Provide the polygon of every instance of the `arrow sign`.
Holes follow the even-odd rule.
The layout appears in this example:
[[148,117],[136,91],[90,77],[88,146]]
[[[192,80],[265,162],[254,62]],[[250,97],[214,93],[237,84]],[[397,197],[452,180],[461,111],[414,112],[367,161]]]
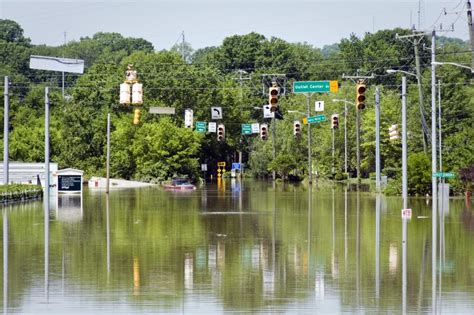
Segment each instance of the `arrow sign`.
[[222,108],[220,107],[211,107],[211,115],[212,119],[222,119]]
[[315,104],[315,111],[320,112],[324,111],[324,101],[316,101]]

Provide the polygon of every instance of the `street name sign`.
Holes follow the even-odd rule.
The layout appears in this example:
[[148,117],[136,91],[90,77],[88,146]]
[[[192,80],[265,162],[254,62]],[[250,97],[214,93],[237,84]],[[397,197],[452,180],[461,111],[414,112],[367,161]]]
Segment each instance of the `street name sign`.
[[438,172],[433,174],[433,177],[444,178],[454,178],[455,176],[455,174],[454,173],[446,172]]
[[149,112],[151,114],[165,114],[174,115],[175,113],[175,108],[173,107],[150,107]]
[[252,134],[252,125],[250,124],[241,124],[241,131],[242,135],[247,135]]
[[311,116],[303,118],[303,124],[319,123],[320,122],[326,121],[326,116],[324,115],[317,115],[315,116]]
[[332,81],[297,81],[293,82],[293,93],[318,93],[337,92],[338,90],[338,81],[334,80]]
[[251,125],[252,129],[252,133],[254,133],[258,134],[260,131],[260,124],[258,123],[252,123]]
[[215,133],[217,129],[217,123],[215,122],[209,122],[208,125],[208,132],[213,133]]
[[196,122],[196,131],[199,132],[206,132],[206,122],[198,122],[200,121]]

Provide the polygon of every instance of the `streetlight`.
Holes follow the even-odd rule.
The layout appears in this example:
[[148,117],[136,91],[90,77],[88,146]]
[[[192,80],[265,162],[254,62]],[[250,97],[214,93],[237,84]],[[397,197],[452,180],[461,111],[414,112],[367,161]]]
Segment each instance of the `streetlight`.
[[450,65],[462,68],[468,69],[472,72],[470,73],[474,73],[474,68],[460,64],[452,62],[442,62],[434,61],[433,60],[432,65]]
[[348,173],[347,158],[347,104],[355,105],[355,103],[349,101],[344,99],[332,99],[333,102],[343,102],[344,104],[344,159],[345,171],[346,175]]

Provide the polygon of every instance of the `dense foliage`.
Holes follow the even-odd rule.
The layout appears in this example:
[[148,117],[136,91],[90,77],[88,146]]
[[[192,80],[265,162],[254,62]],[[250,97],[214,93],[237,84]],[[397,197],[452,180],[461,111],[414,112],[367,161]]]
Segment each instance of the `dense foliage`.
[[[319,176],[341,178],[344,171],[344,103],[331,101],[337,99],[355,100],[355,86],[353,81],[343,79],[343,74],[375,75],[374,79],[368,82],[367,107],[361,114],[361,174],[367,178],[375,169],[375,120],[373,95],[377,84],[381,91],[381,153],[383,173],[395,180],[400,177],[401,144],[388,141],[388,126],[400,122],[400,75],[386,74],[388,68],[413,72],[415,65],[413,47],[409,42],[397,40],[395,35],[411,33],[403,29],[385,30],[359,38],[353,35],[321,50],[305,43],[290,43],[278,38],[269,38],[257,33],[227,37],[220,46],[193,50],[189,43],[158,52],[144,39],[126,38],[116,33],[101,33],[56,47],[33,45],[24,37],[22,27],[11,20],[0,20],[0,74],[10,76],[10,159],[20,161],[42,161],[44,149],[44,86],[51,86],[51,158],[61,166],[84,169],[88,175],[105,175],[106,131],[106,116],[112,114],[112,138],[111,171],[113,176],[154,181],[180,175],[200,176],[200,163],[208,163],[208,174],[215,172],[217,161],[236,162],[240,151],[247,170],[258,176],[267,176],[273,171],[286,179],[289,175],[304,176],[307,172],[307,126],[303,126],[302,137],[293,137],[293,121],[302,119],[307,110],[307,100],[304,95],[291,93],[292,82],[296,80],[338,80],[341,85],[339,92],[310,97],[310,106],[317,100],[326,101],[325,115],[340,113],[340,128],[335,131],[335,160],[332,159],[332,132],[328,122],[312,125],[312,151],[313,169]],[[456,172],[474,163],[474,132],[472,125],[474,110],[474,91],[469,70],[444,65],[438,68],[437,77],[441,80],[443,152],[443,170]],[[423,148],[422,112],[429,124],[430,100],[430,58],[427,51],[420,49],[424,104],[420,104],[415,77],[408,76],[408,117],[411,193],[427,193],[426,178],[430,176],[429,161]],[[242,136],[240,129],[242,123],[264,122],[261,106],[267,102],[266,88],[274,77],[282,91],[279,102],[283,118],[275,121],[275,140],[270,132],[269,141],[262,141],[256,135]],[[66,98],[61,97],[61,73],[28,69],[28,61],[31,54],[85,59],[86,69],[83,75],[66,74]],[[132,109],[118,104],[119,86],[124,80],[124,72],[128,64],[134,64],[144,88],[141,125],[132,125]],[[224,113],[223,121],[226,127],[226,142],[218,142],[214,133],[200,134],[184,127],[184,110],[189,108],[194,110],[194,121],[211,121],[211,106],[222,106]],[[471,60],[464,41],[440,38],[438,60],[465,63]],[[354,178],[356,162],[355,107],[349,104],[347,111],[348,173]],[[175,107],[176,115],[169,117],[147,113],[150,107]],[[461,189],[461,182],[457,180],[456,187]]]

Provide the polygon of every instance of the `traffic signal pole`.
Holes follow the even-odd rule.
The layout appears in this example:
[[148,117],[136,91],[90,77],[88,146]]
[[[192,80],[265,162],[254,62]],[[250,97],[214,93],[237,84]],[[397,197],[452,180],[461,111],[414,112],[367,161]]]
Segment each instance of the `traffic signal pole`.
[[[275,160],[276,156],[276,144],[275,146],[276,138],[276,132],[275,119],[273,116],[272,121],[272,144],[273,156],[273,160]],[[276,179],[276,172],[277,171],[273,170],[272,175],[274,182]]]
[[332,128],[332,173],[334,176],[335,168],[335,128]]
[[[435,63],[436,53],[435,46],[436,48],[436,33],[433,29],[432,33],[431,52],[431,129],[431,138],[432,164],[432,237],[432,298],[434,302],[436,298],[436,271],[437,245],[436,247],[437,241],[437,178],[433,176],[433,174],[437,172],[437,166],[436,123],[436,67]],[[434,310],[432,311],[436,312],[436,306],[433,301]]]

